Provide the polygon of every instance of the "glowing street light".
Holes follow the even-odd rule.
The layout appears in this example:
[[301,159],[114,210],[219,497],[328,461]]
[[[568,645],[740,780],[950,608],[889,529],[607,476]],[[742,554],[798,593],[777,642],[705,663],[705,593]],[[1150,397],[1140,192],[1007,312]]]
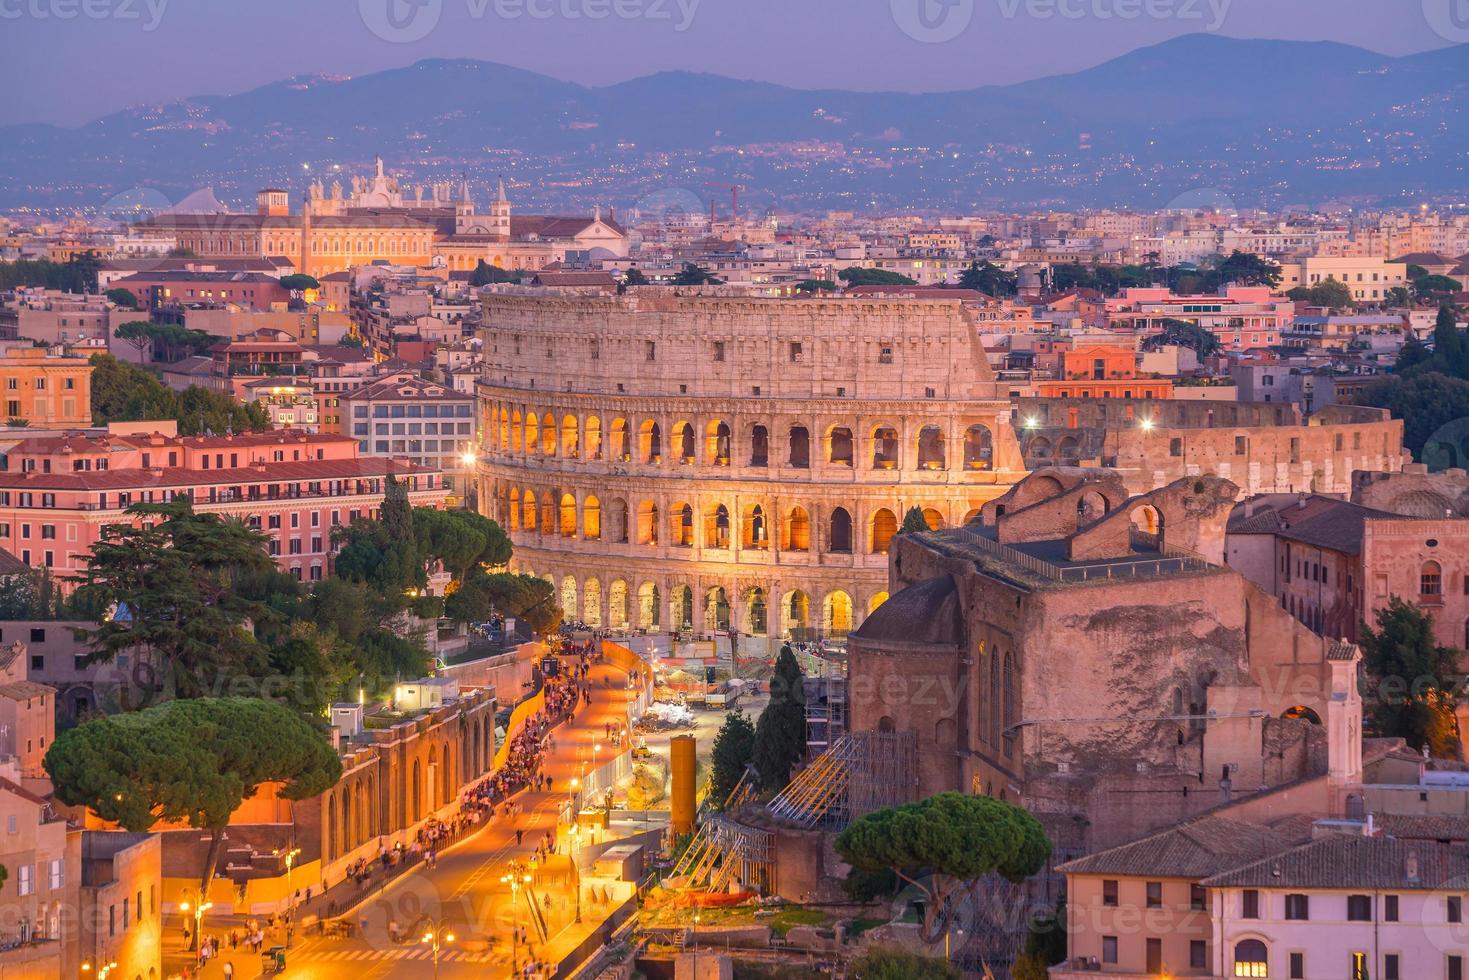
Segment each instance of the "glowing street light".
[[[201,888],[201,900],[193,905],[192,909],[195,923],[195,927],[190,942],[189,950],[194,950],[198,948],[199,938],[203,918],[205,913],[213,907],[213,902],[203,901],[203,893]],[[187,913],[191,911],[190,903],[186,901],[179,904],[180,912]]]
[[461,456],[461,461],[465,467],[469,467],[474,466],[477,461],[477,454],[472,448],[464,452]]
[[430,927],[421,938],[420,943],[431,945],[435,979],[439,977],[439,960],[441,949],[444,945],[452,944],[456,938],[453,932],[445,929],[441,920],[437,921],[430,920]]
[[1144,432],[1149,432],[1153,429],[1155,424],[1153,418],[1149,417],[1140,420],[1139,425]]

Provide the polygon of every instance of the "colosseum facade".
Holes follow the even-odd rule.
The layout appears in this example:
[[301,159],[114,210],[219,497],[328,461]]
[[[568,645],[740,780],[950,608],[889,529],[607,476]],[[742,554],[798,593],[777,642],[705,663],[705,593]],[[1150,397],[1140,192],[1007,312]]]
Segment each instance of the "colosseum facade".
[[984,359],[971,314],[956,300],[834,298],[788,299],[742,296],[729,289],[633,289],[627,296],[579,295],[510,287],[485,295],[484,370],[479,389],[482,452],[478,463],[481,509],[510,530],[517,568],[555,582],[568,615],[599,627],[739,632],[743,650],[785,637],[842,636],[886,599],[888,546],[909,507],[919,506],[932,527],[959,525],[1024,475],[1009,404]]

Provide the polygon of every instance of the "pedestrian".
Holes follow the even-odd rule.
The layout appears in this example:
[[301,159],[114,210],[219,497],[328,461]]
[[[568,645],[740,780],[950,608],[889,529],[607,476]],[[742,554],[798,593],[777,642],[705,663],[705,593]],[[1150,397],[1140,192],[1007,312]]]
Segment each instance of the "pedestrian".
[[226,980],[232,980],[234,973],[234,967],[232,962],[226,961],[223,965],[223,975]]
[[523,829],[518,829],[515,831],[517,847],[523,844]]

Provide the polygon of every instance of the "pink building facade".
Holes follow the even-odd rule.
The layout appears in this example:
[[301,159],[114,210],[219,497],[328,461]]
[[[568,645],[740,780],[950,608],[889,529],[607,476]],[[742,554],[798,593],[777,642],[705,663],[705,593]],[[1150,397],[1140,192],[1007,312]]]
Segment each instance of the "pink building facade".
[[1179,320],[1193,323],[1212,332],[1225,350],[1238,351],[1278,345],[1284,330],[1294,321],[1295,309],[1293,302],[1282,296],[1273,295],[1268,287],[1231,286],[1221,295],[1184,296],[1173,294],[1163,287],[1138,287],[1125,289],[1121,296],[1106,300],[1105,316],[1108,327],[1130,329],[1146,335],[1161,333],[1167,320]]

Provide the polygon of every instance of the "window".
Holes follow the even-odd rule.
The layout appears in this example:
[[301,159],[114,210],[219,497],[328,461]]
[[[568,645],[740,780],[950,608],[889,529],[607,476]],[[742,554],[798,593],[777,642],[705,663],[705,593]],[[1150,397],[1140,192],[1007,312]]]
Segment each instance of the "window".
[[1163,971],[1162,939],[1158,938],[1148,938],[1146,941],[1145,952],[1146,972],[1151,975],[1157,975]]
[[1207,965],[1207,946],[1205,941],[1201,940],[1191,940],[1189,948],[1189,961],[1191,969],[1204,969]]
[[64,885],[64,865],[62,860],[58,859],[51,859],[48,865],[48,887],[53,891],[62,889]]
[[1161,908],[1163,903],[1162,900],[1162,882],[1146,882],[1146,906],[1149,908]]
[[1447,922],[1452,923],[1462,923],[1462,900],[1460,896],[1448,896],[1446,903]]
[[1103,962],[1109,964],[1116,964],[1118,961],[1118,939],[1114,936],[1102,936]]
[[725,341],[713,341],[713,361],[722,363],[725,359]]
[[1264,943],[1258,940],[1250,939],[1239,942],[1235,947],[1233,976],[1239,978],[1268,978],[1268,955]]
[[1103,880],[1103,905],[1113,907],[1118,906],[1118,884],[1117,880]]
[[1464,980],[1463,967],[1463,960],[1461,956],[1457,955],[1451,955],[1447,957],[1447,980]]
[[1257,890],[1252,889],[1243,891],[1242,896],[1242,908],[1241,917],[1247,919],[1257,919],[1260,917],[1259,912],[1259,894]]
[[790,342],[789,347],[789,358],[792,363],[798,363],[802,360],[803,352],[803,344],[800,342]]
[[1200,885],[1196,883],[1190,885],[1190,908],[1196,910],[1204,910],[1207,906],[1207,894],[1205,889]]
[[1400,973],[1400,962],[1399,955],[1394,953],[1384,955],[1384,980],[1401,980]]
[[1304,953],[1300,952],[1291,952],[1289,955],[1289,976],[1290,980],[1304,980],[1305,976],[1304,963]]
[[656,341],[645,341],[645,350],[646,360],[651,362],[656,360]]
[[33,867],[28,864],[20,864],[17,870],[18,874],[18,895],[22,897],[28,896],[34,893],[35,887],[33,872]]
[[1287,894],[1285,898],[1285,918],[1288,920],[1305,921],[1309,920],[1309,896],[1302,894]]
[[1442,576],[1441,569],[1437,562],[1430,561],[1423,564],[1420,574],[1420,594],[1425,597],[1442,595]]
[[1386,895],[1384,899],[1383,917],[1384,921],[1395,922],[1399,920],[1399,896],[1395,895]]
[[1372,908],[1371,897],[1367,895],[1349,895],[1347,901],[1348,921],[1372,921]]

